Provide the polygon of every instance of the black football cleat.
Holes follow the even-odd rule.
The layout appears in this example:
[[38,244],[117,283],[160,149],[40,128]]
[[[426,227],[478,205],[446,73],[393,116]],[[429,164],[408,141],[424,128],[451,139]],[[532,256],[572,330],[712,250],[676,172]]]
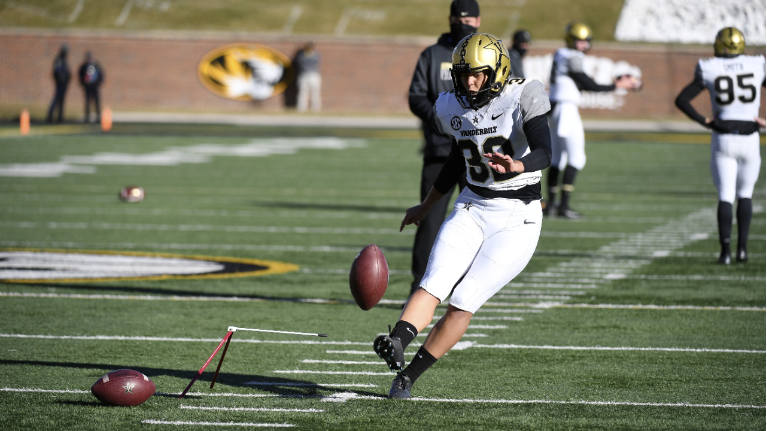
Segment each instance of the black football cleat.
[[374,341],[374,350],[380,358],[384,360],[392,371],[400,371],[404,369],[405,362],[404,355],[404,350],[398,337],[391,338],[387,335],[380,335]]
[[557,215],[557,212],[558,204],[554,202],[547,202],[546,206],[543,209],[543,215],[546,216],[552,216],[552,217]]
[[731,264],[731,257],[729,253],[728,252],[726,253],[722,253],[719,258],[717,262],[718,264],[729,265]]
[[564,218],[574,220],[583,218],[581,214],[575,211],[568,208],[560,208],[557,213],[558,216]]
[[739,262],[744,263],[748,261],[748,256],[747,252],[745,248],[738,248],[738,249],[736,253],[736,261]]
[[407,399],[411,398],[410,391],[413,385],[413,381],[408,377],[402,373],[398,373],[392,383],[392,386],[388,394],[388,398],[393,399]]

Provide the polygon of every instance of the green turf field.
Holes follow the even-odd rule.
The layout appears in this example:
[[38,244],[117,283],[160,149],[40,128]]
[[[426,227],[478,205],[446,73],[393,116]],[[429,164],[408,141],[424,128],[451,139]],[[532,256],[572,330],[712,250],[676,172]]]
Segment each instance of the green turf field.
[[[579,177],[573,207],[586,215],[580,222],[546,219],[537,251],[526,270],[479,311],[462,342],[415,383],[411,401],[385,400],[393,375],[372,352],[372,339],[396,321],[410,285],[409,265],[414,228],[397,232],[404,210],[417,202],[417,184],[420,174],[419,141],[413,131],[342,130],[116,124],[112,134],[101,134],[83,126],[72,130],[36,128],[57,133],[0,138],[0,172],[33,175],[62,171],[60,177],[0,176],[0,253],[26,251],[93,251],[266,260],[296,265],[298,269],[289,273],[244,277],[0,283],[0,429],[222,429],[260,425],[335,430],[511,430],[702,430],[765,429],[765,196],[764,167],[755,191],[748,264],[717,265],[716,194],[709,173],[709,149],[697,135],[590,135],[587,167]],[[354,304],[348,288],[348,269],[358,250],[373,242],[385,251],[392,276],[383,303],[365,313]],[[91,385],[103,374],[122,367],[142,371],[156,383],[158,393],[139,407],[105,407],[89,393]],[[177,398],[231,326],[329,334],[329,338],[236,332],[214,390],[209,389],[217,357],[183,400]],[[143,203],[120,203],[118,190],[133,183],[147,190]],[[405,355],[414,353],[421,335]]]

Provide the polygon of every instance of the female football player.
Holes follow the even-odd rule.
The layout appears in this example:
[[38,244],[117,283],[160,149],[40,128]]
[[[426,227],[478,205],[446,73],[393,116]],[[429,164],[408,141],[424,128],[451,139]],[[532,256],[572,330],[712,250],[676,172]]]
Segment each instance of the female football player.
[[[765,56],[744,55],[745,41],[743,34],[735,27],[727,27],[718,32],[714,45],[715,57],[697,61],[694,81],[684,88],[676,100],[676,106],[692,119],[712,130],[710,167],[714,182],[718,190],[719,203],[717,216],[721,251],[718,262],[727,265],[731,263],[730,241],[733,215],[733,203],[737,197],[738,242],[736,256],[738,262],[747,262],[747,242],[752,212],[752,197],[755,184],[759,176],[761,161],[759,146],[759,126],[765,127],[765,120],[758,117],[760,106],[760,89],[765,86]],[[689,102],[705,89],[709,91],[713,115],[706,118],[699,114]]]
[[[394,370],[399,371],[389,393],[389,398],[409,398],[411,387],[418,377],[454,346],[464,334],[474,313],[490,298],[523,270],[531,258],[538,242],[542,221],[540,171],[549,166],[551,156],[550,135],[546,114],[551,108],[543,84],[536,80],[512,79],[508,52],[498,37],[482,33],[469,35],[460,41],[453,52],[451,72],[455,89],[441,94],[434,106],[437,128],[452,139],[451,152],[435,183],[422,203],[407,210],[399,230],[410,224],[418,225],[430,209],[455,183],[458,176],[466,176],[467,185],[457,199],[452,213],[441,227],[420,286],[409,298],[393,331],[374,340],[374,350]],[[404,350],[411,341],[432,322],[436,307],[450,295],[447,312],[435,325],[409,365],[405,369]]]

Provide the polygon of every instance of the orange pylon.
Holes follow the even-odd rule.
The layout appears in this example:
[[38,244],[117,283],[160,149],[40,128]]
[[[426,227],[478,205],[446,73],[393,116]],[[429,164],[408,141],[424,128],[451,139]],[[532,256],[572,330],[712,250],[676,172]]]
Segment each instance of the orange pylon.
[[111,108],[107,107],[102,111],[101,118],[101,127],[102,131],[107,132],[111,130],[112,126],[112,113]]
[[27,109],[23,109],[21,113],[20,120],[20,133],[23,137],[24,136],[28,134],[30,130],[30,118],[29,113]]

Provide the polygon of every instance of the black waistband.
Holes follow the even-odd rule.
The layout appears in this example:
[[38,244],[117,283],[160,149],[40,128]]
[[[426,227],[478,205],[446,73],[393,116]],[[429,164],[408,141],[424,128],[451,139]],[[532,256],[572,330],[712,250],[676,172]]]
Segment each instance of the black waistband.
[[480,196],[485,198],[492,199],[500,198],[522,200],[526,205],[533,201],[541,200],[542,199],[540,182],[534,184],[528,185],[516,190],[507,190],[501,191],[493,190],[471,184],[467,184],[467,186],[471,191]]

